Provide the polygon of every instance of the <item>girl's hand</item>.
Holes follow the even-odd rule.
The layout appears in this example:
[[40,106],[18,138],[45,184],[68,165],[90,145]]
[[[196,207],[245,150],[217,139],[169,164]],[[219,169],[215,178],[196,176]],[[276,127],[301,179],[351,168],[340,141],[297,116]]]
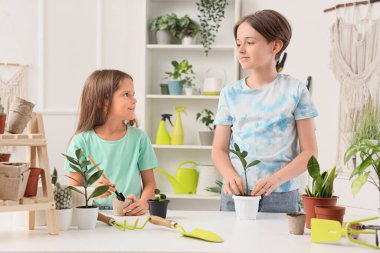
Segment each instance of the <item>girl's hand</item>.
[[128,205],[127,207],[123,209],[123,212],[128,216],[137,216],[145,214],[149,207],[147,201],[143,201],[140,199],[138,199],[134,196],[136,195],[130,194],[132,195],[127,196],[127,198],[132,200],[132,204]]
[[241,179],[238,175],[236,175],[231,178],[224,181],[226,181],[226,182],[223,188],[225,194],[229,195],[233,195],[233,194],[237,195],[241,195],[244,194],[244,188],[243,183]]
[[256,196],[260,196],[265,193],[265,196],[269,196],[272,192],[274,190],[278,187],[279,187],[281,183],[279,178],[273,175],[272,176],[263,178],[257,181],[251,192],[251,195]]
[[102,176],[101,176],[98,181],[95,182],[95,188],[104,185],[108,185],[109,187],[108,191],[101,195],[96,198],[108,198],[116,190],[116,186],[113,184],[106,178]]

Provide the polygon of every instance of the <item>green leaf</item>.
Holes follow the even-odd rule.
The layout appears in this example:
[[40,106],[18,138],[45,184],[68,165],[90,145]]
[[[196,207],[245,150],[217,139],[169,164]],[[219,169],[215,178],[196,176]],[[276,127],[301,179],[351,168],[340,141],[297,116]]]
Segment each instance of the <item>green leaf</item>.
[[83,195],[85,195],[84,192],[81,191],[75,187],[71,186],[66,187],[68,188],[79,193]]
[[365,173],[361,175],[360,175],[353,181],[351,186],[351,190],[354,196],[358,193],[364,184],[368,181],[368,176],[369,178],[370,171],[369,171]]
[[247,151],[243,151],[241,154],[242,157],[245,158],[247,157],[248,153]]
[[103,173],[103,171],[99,170],[101,171],[96,171],[95,173],[91,175],[89,179],[88,178],[87,183],[89,186],[96,182],[102,175]]
[[71,177],[67,175],[64,175],[67,177],[81,185],[83,183],[81,182],[80,182],[72,177]]
[[79,162],[80,159],[84,154],[83,150],[80,148],[76,150],[75,153],[77,159]]
[[240,156],[240,153],[236,152],[235,150],[229,149],[230,152],[234,154],[238,157]]
[[313,156],[311,156],[308,162],[307,166],[309,175],[314,179],[318,178],[320,174],[320,168],[317,159]]
[[103,194],[108,191],[109,187],[108,185],[103,185],[98,187],[97,187],[88,198],[89,199],[97,197]]
[[51,177],[52,179],[52,184],[55,185],[56,185],[58,178],[57,180],[58,177],[56,168],[55,167],[52,175]]
[[74,158],[65,154],[61,154],[64,156],[65,156],[68,161],[78,166],[80,166],[79,160],[78,162],[75,158]]
[[243,157],[239,157],[240,160],[243,166],[244,170],[248,169],[247,168],[246,165],[247,167],[247,162],[246,161]]
[[84,175],[84,172],[79,168],[73,164],[70,163],[69,166],[78,173],[81,173],[79,174]]
[[234,143],[234,147],[236,151],[240,153],[240,148],[237,143]]
[[247,168],[254,166],[260,163],[260,161],[259,160],[255,160],[253,161],[247,165]]
[[346,150],[346,151],[344,155],[344,162],[346,165],[351,158],[352,157],[354,157],[359,150],[358,151],[358,146],[354,145],[350,147]]

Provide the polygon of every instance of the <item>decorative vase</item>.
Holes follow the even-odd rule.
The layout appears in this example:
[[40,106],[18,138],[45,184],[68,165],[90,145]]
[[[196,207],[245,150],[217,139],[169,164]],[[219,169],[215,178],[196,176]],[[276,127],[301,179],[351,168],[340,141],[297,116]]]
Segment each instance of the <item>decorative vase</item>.
[[288,219],[288,223],[289,233],[291,234],[298,235],[302,235],[304,234],[304,230],[306,218],[306,215],[303,213],[288,213],[287,215]]
[[170,80],[168,81],[169,93],[171,95],[182,95],[183,91],[183,87],[184,81],[182,80]]
[[125,201],[121,201],[116,198],[112,198],[113,211],[114,215],[119,216],[123,216],[126,214],[123,211],[123,209],[132,203],[132,200],[130,199],[125,199]]
[[68,230],[70,226],[72,221],[72,217],[73,209],[71,208],[67,209],[56,209],[58,229],[61,231],[63,231]]
[[214,131],[199,131],[199,133],[200,141],[201,145],[207,145],[209,146],[213,144],[214,135]]
[[16,97],[14,101],[10,106],[8,122],[6,131],[10,133],[17,134],[21,134],[32,117],[32,113],[34,105],[34,104],[26,100]]
[[243,220],[255,220],[258,212],[259,205],[259,202],[261,198],[260,196],[241,196],[233,195],[234,202],[235,206],[236,215],[238,219]]
[[1,116],[0,114],[0,134],[4,134],[5,128],[6,118],[6,114],[2,114]]
[[160,83],[161,93],[163,95],[169,95],[169,91],[168,84],[166,83],[162,83],[161,85]]
[[26,187],[24,195],[24,197],[29,197],[36,196],[37,192],[39,176],[42,172],[42,169],[40,168],[30,168],[30,173]]
[[156,33],[157,44],[171,44],[171,35],[169,31],[165,30],[158,30]]
[[306,213],[306,228],[310,229],[311,225],[310,220],[311,222],[311,218],[316,218],[315,210],[315,206],[332,206],[336,205],[338,197],[337,196],[333,196],[330,198],[320,198],[310,197],[306,195],[302,195],[302,200],[304,205],[304,209]]
[[90,230],[95,228],[97,222],[98,212],[99,207],[93,206],[86,207],[84,206],[75,207],[76,219],[78,226],[78,228],[84,230]]
[[321,219],[334,220],[338,221],[342,224],[343,223],[343,219],[345,212],[345,207],[339,206],[315,206],[315,208],[316,218]]
[[166,199],[162,201],[150,200],[148,200],[149,210],[150,215],[153,215],[158,216],[164,218],[166,218],[168,205],[170,201],[171,200]]

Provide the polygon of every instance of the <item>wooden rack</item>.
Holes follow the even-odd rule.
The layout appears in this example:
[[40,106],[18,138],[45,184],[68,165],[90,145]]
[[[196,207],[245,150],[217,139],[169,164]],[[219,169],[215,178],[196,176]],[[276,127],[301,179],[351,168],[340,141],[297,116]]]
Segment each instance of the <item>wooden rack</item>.
[[29,211],[28,220],[28,226],[30,230],[33,230],[35,226],[35,210],[46,210],[46,221],[49,234],[58,234],[54,197],[52,188],[50,172],[47,151],[47,146],[42,116],[41,113],[33,113],[33,116],[28,125],[29,134],[4,134],[0,135],[0,146],[27,146],[27,156],[31,167],[37,167],[37,156],[39,161],[39,165],[43,170],[41,177],[43,192],[43,197],[22,198],[19,202],[14,201],[0,200],[0,212],[25,211]]

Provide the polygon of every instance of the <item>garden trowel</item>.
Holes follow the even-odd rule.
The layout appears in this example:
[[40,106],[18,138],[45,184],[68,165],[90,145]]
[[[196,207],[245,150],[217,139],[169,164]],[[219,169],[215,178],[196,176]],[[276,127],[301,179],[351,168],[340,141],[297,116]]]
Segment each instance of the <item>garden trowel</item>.
[[221,242],[225,241],[218,235],[212,232],[202,229],[198,228],[186,233],[185,229],[176,222],[171,220],[166,219],[156,216],[150,216],[148,220],[153,224],[163,226],[174,229],[179,229],[183,236],[199,239],[212,242]]

